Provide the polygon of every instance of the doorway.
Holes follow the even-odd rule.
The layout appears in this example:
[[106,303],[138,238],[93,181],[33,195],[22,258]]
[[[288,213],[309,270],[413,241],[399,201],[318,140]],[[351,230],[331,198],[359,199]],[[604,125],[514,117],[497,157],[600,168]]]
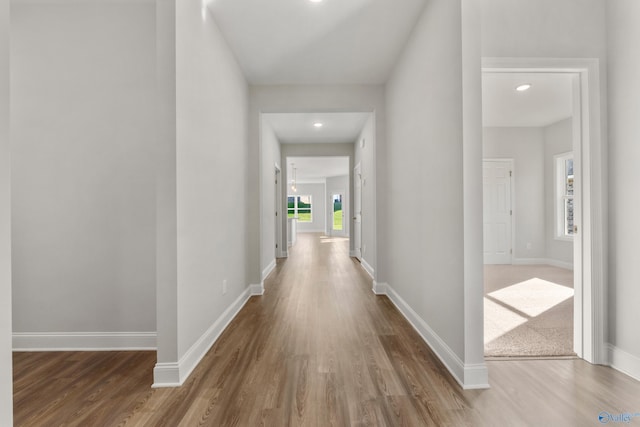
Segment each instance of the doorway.
[[[483,76],[489,73],[533,74],[560,73],[571,77],[573,118],[571,125],[573,136],[572,145],[574,181],[573,215],[574,230],[573,239],[574,285],[575,292],[574,307],[574,350],[577,355],[592,363],[606,363],[605,328],[604,270],[605,260],[603,252],[597,249],[604,246],[603,219],[603,179],[601,157],[602,151],[599,67],[597,60],[585,59],[522,59],[484,58],[483,63]],[[483,104],[483,117],[485,108]]]
[[335,192],[330,195],[330,233],[333,236],[345,236],[346,225],[344,220],[346,207],[346,200],[344,196],[344,192],[335,193]]

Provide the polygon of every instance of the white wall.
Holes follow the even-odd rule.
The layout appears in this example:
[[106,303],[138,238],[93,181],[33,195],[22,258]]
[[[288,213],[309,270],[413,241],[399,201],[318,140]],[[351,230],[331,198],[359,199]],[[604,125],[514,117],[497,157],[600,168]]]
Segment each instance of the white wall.
[[307,222],[297,221],[297,230],[299,233],[310,232],[324,232],[326,228],[327,210],[326,198],[327,199],[326,187],[324,183],[314,183],[304,184],[300,183],[296,185],[297,190],[294,194],[289,188],[288,195],[298,195],[296,196],[308,195],[312,196],[312,222]]
[[482,0],[482,54],[486,57],[503,57],[544,58],[553,57],[582,58],[605,57],[605,0],[538,0],[534,2],[527,0]]
[[[428,3],[387,85],[387,192],[378,195],[378,203],[386,206],[387,247],[385,253],[389,258],[386,279],[392,290],[418,317],[417,321],[444,343],[444,354],[454,354],[458,364],[465,358],[464,308],[463,179],[463,138],[461,5],[459,1],[435,0]],[[461,366],[451,367],[462,381]]]
[[[250,86],[249,155],[250,166],[248,178],[250,183],[249,198],[258,200],[265,184],[261,179],[260,120],[260,113],[331,112],[375,112],[376,121],[374,146],[377,153],[384,150],[385,120],[385,109],[383,87],[376,85],[354,85],[320,86]],[[281,144],[282,157],[293,156],[349,156],[353,159],[353,144]],[[261,234],[260,225],[260,211],[249,212],[249,278],[252,283],[259,283],[261,274],[260,267]],[[376,173],[369,185],[376,189],[377,182],[384,179],[384,156],[375,156],[378,162]],[[376,233],[378,243],[384,238],[386,231],[383,226],[378,226]],[[377,251],[374,247],[367,249],[377,262]],[[377,205],[375,215],[380,216],[380,204]],[[283,164],[283,175],[288,165]],[[354,164],[350,164],[351,174]],[[282,228],[286,230],[286,223]]]
[[573,241],[568,241],[556,239],[556,202],[555,198],[556,192],[555,169],[555,155],[571,152],[573,150],[572,117],[544,127],[544,144],[545,208],[545,220],[546,258],[550,260],[557,261],[564,264],[573,264]]
[[[245,292],[249,284],[246,275],[247,250],[246,241],[247,235],[244,204],[247,200],[247,139],[248,85],[234,57],[211,16],[202,17],[202,2],[198,0],[176,1],[176,65],[177,125],[176,153],[177,161],[177,218],[178,240],[177,246],[178,290],[178,359],[182,358]],[[228,291],[223,296],[222,283],[225,278],[228,282]]]
[[[280,248],[286,251],[286,243],[282,246],[283,242],[280,238],[276,243],[276,228],[274,215],[276,211],[275,188],[273,184],[275,180],[275,166],[278,165],[281,171],[280,175],[280,179],[285,181],[287,177],[282,174],[280,144],[273,130],[267,121],[263,119],[261,125],[261,145],[262,149],[261,164],[261,179],[263,183],[262,194],[261,239],[262,251],[260,268],[263,273],[266,269],[273,265],[278,252],[275,247],[278,242]],[[280,214],[286,217],[286,212]]]
[[514,160],[513,195],[512,205],[514,209],[514,263],[526,259],[546,259],[544,171],[544,133],[542,128],[520,127],[494,127],[483,129],[483,158],[494,159],[502,158]]
[[613,365],[640,378],[640,342],[637,327],[640,322],[640,287],[638,283],[640,268],[637,255],[640,251],[640,224],[633,219],[640,208],[640,194],[637,190],[637,185],[640,181],[640,123],[637,118],[640,107],[640,57],[638,53],[640,2],[633,0],[607,0],[609,64],[608,72],[610,145],[609,158],[610,183],[609,188],[610,205],[609,302],[609,338],[613,348]]
[[12,345],[12,338],[11,315],[12,311],[11,296],[11,204],[10,189],[11,167],[11,156],[9,130],[10,63],[9,65],[10,49],[10,5],[9,0],[0,1],[0,425],[13,425],[12,416],[13,408]]
[[[350,186],[349,175],[343,175],[345,176],[329,177],[326,178],[326,201],[327,205],[326,209],[327,215],[326,228],[325,233],[329,235],[333,234],[338,236],[342,234],[348,236],[350,231],[350,214],[351,210],[349,205],[350,199]],[[343,228],[342,232],[338,231],[333,232],[333,201],[332,196],[335,194],[342,194],[342,202]]]
[[[369,250],[376,247],[375,209],[376,203],[376,187],[372,185],[372,179],[376,170],[376,156],[375,147],[372,143],[374,139],[375,131],[375,116],[371,115],[366,122],[359,136],[354,145],[355,149],[355,165],[360,164],[360,170],[362,175],[361,198],[361,206],[362,210],[361,221],[361,254],[364,262],[376,270],[377,262],[375,258],[376,253]],[[360,146],[364,139],[364,147]]]
[[15,332],[89,332],[155,332],[155,176],[154,153],[155,107],[155,7],[153,2],[62,2],[16,2],[12,7],[12,95],[13,183],[13,312]]

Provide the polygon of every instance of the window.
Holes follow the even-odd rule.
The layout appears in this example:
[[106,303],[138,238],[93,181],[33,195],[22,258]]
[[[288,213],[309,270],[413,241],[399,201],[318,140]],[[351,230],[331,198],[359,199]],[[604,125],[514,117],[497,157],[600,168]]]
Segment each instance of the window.
[[555,156],[556,196],[556,238],[572,240],[574,232],[574,176],[573,153],[567,153]]
[[299,222],[312,222],[312,206],[311,195],[288,195],[288,218],[297,218]]

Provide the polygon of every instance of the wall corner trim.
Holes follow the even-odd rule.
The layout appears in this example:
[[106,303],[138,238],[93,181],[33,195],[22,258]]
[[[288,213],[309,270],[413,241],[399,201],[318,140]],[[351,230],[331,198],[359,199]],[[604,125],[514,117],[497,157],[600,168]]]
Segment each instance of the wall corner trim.
[[607,344],[608,356],[608,362],[611,367],[639,381],[640,381],[640,357],[629,353],[611,344]]
[[465,365],[462,361],[455,353],[429,326],[400,296],[389,284],[385,284],[386,294],[399,311],[407,320],[432,350],[463,389],[485,389],[489,387],[488,382],[488,370],[485,364],[471,364]]
[[249,285],[240,295],[192,346],[180,359],[177,363],[157,363],[154,369],[154,382],[152,388],[178,387],[184,384],[188,377],[224,331],[252,296],[254,287],[259,285]]
[[381,283],[377,282],[374,279],[372,287],[372,290],[375,295],[387,295],[387,286],[389,286],[385,283]]
[[264,293],[264,281],[263,281],[259,284],[251,284],[250,287],[250,295],[253,296],[262,296]]

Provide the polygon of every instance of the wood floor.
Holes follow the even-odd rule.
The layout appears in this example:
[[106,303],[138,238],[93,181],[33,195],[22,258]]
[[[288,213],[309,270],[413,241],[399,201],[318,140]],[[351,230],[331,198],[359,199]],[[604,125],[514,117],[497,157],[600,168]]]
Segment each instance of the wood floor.
[[[612,369],[573,360],[489,362],[491,390],[463,391],[387,298],[373,295],[370,281],[357,262],[348,257],[347,240],[302,233],[288,260],[280,263],[267,281],[265,295],[250,300],[182,387],[173,389],[151,389],[154,352],[94,353],[16,353],[14,357],[14,420],[18,426],[302,426],[527,426],[576,426],[599,425],[598,414],[603,410],[615,415],[623,412],[640,414],[640,383]],[[640,425],[640,416],[630,423]]]

